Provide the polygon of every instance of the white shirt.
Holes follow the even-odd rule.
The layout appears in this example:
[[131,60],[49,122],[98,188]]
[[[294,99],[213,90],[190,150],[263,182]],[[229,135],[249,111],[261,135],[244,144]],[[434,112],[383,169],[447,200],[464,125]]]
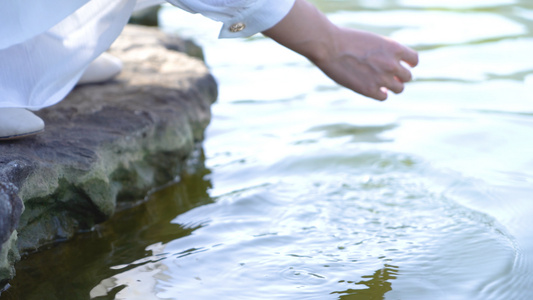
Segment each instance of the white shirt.
[[294,4],[294,0],[233,0],[229,1],[225,0],[167,0],[168,2],[189,12],[198,13],[217,21],[221,21],[223,24],[219,37],[224,38],[243,37],[250,36],[268,29],[275,25],[285,17]]
[[[135,8],[140,8],[163,2],[158,0],[51,0],[44,2],[40,0],[0,0],[0,107],[19,107],[38,109],[55,104],[63,99],[75,85],[89,63],[106,50],[118,36]],[[249,36],[268,29],[278,23],[291,9],[295,0],[166,0],[170,3],[192,13],[198,13],[223,23],[219,37],[224,38]]]

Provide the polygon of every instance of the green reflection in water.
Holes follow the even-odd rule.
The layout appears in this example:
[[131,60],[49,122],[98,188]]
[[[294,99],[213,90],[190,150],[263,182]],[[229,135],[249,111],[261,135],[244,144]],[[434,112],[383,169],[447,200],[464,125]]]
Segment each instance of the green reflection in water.
[[[119,212],[111,219],[97,226],[93,231],[79,234],[70,241],[55,245],[46,250],[28,256],[16,265],[17,275],[10,283],[11,287],[0,296],[0,300],[66,300],[89,299],[89,291],[102,280],[152,261],[144,261],[140,263],[131,263],[153,254],[146,248],[156,243],[165,243],[188,235],[198,228],[184,227],[169,222],[178,215],[195,207],[212,202],[207,193],[212,184],[204,178],[210,171],[205,169],[193,174],[183,174],[181,181],[153,194],[148,201],[136,207]],[[99,297],[94,299],[112,299],[125,286],[117,286],[105,297]],[[117,270],[110,267],[128,265]]]
[[339,298],[341,300],[373,300],[384,299],[384,294],[391,290],[392,290],[390,280],[396,279],[397,272],[400,267],[386,264],[385,267],[376,271],[371,275],[363,276],[361,277],[369,280],[362,280],[356,283],[360,288],[347,290],[339,292],[334,292],[331,294],[342,294]]
[[376,143],[381,142],[388,142],[392,140],[386,139],[380,136],[383,133],[389,130],[391,130],[397,127],[397,125],[393,124],[370,126],[360,126],[344,123],[340,124],[333,124],[317,126],[312,128],[307,131],[312,132],[324,132],[326,136],[332,138],[349,136],[353,138],[353,142],[372,142]]

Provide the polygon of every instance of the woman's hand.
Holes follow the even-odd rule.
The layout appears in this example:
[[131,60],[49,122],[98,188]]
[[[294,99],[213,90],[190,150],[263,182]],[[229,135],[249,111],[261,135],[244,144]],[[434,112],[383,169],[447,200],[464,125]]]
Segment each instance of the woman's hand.
[[387,96],[387,90],[400,94],[404,89],[404,84],[412,79],[411,72],[399,62],[403,61],[412,67],[418,65],[418,56],[415,51],[387,38],[372,33],[344,28],[339,28],[335,38],[336,44],[331,51],[322,57],[312,60],[325,74],[338,83],[360,94],[379,100],[385,100]]
[[388,90],[398,93],[403,91],[405,82],[410,81],[412,77],[411,73],[400,61],[406,62],[411,67],[418,65],[418,54],[413,50],[385,37],[368,32],[338,27],[330,22],[326,16],[305,0],[296,0],[295,5],[286,17],[276,25],[262,33],[283,45],[305,56],[314,63],[328,76],[341,85],[363,95],[379,100],[386,100]]

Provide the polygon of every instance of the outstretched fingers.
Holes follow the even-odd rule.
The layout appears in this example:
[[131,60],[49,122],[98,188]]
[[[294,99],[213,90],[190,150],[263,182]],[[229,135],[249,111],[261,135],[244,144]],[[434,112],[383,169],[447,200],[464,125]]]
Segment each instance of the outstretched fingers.
[[394,78],[389,79],[389,81],[387,82],[385,87],[389,90],[390,90],[396,94],[403,92],[404,88],[404,83],[399,81],[396,77],[392,77]]
[[365,96],[372,98],[379,101],[383,101],[387,99],[388,97],[388,88],[386,87],[373,86],[372,88],[368,88],[365,92],[361,93]]
[[398,81],[403,82],[403,83],[408,82],[412,80],[412,76],[411,71],[406,68],[399,63],[398,62],[399,66],[394,75]]
[[404,48],[399,58],[403,61],[410,65],[408,66],[415,67],[417,64],[418,66],[419,60],[418,53],[412,49],[404,46],[403,48]]
[[386,77],[384,82],[383,87],[380,91],[383,93],[389,90],[397,94],[402,93],[405,87],[404,83],[408,82],[412,80],[412,75],[410,70],[400,63],[403,61],[412,67],[416,66],[418,63],[418,56],[417,52],[407,47],[401,45],[401,50],[397,58],[396,67],[393,72]]

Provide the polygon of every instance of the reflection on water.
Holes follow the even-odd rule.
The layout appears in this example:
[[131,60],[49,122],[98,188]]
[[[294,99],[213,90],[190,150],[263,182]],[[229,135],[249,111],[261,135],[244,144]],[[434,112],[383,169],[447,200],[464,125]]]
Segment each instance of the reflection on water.
[[386,265],[383,269],[377,270],[373,275],[363,276],[361,281],[357,282],[346,281],[349,283],[353,283],[364,287],[360,289],[350,289],[340,292],[334,292],[331,294],[340,294],[339,299],[344,300],[358,300],[379,299],[383,299],[385,293],[391,290],[391,284],[389,281],[397,278],[396,277],[398,266]]
[[196,174],[184,174],[181,181],[152,196],[150,201],[71,241],[21,261],[13,287],[2,295],[2,299],[409,299],[533,299],[533,233],[528,229],[532,227],[533,159],[533,58],[533,2],[524,0],[456,0],[452,1],[386,0],[361,0],[357,1],[314,1],[337,23],[386,34],[420,50],[421,65],[414,71],[415,79],[402,95],[393,96],[385,103],[371,101],[336,86],[306,60],[259,36],[242,40],[215,40],[218,25],[166,6],[161,12],[164,28],[196,37],[204,46],[208,62],[220,84],[220,99],[213,107],[214,116],[204,144],[206,169]]
[[[91,232],[80,234],[67,243],[58,245],[41,253],[34,254],[17,264],[17,274],[11,288],[1,295],[1,299],[41,300],[46,299],[88,299],[90,290],[104,279],[148,263],[156,263],[160,258],[152,255],[152,248],[189,234],[197,228],[180,226],[169,222],[178,214],[203,204],[209,203],[210,199],[206,192],[211,184],[201,178],[209,172],[206,170],[190,176],[183,176],[181,184],[171,186],[155,195],[151,201],[129,210],[117,213],[117,218],[111,219]],[[126,286],[112,284],[107,297],[97,299],[110,299]]]
[[356,126],[349,124],[342,124],[322,125],[311,129],[308,131],[324,131],[326,137],[340,137],[344,136],[351,137],[353,142],[369,142],[371,143],[392,141],[383,138],[379,136],[382,132],[392,129],[396,126],[390,124],[382,126]]

